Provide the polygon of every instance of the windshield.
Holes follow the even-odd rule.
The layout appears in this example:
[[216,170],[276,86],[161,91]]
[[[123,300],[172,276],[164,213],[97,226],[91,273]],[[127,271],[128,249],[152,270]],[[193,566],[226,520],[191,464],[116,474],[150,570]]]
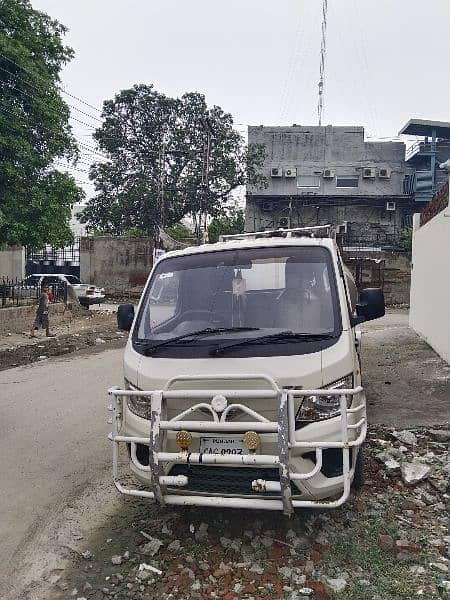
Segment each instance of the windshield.
[[71,284],[79,284],[81,283],[79,279],[75,276],[71,275],[66,275],[66,277],[67,281]]
[[[155,342],[183,336],[183,343],[198,344],[219,336],[238,340],[250,334],[237,328],[254,328],[256,336],[285,331],[307,334],[334,334],[341,328],[331,256],[327,249],[319,246],[285,246],[209,252],[164,259],[157,265],[145,295],[135,326],[134,339]],[[197,332],[207,328],[224,330],[211,335],[185,339],[186,334]],[[236,328],[233,333],[229,334],[229,328]]]

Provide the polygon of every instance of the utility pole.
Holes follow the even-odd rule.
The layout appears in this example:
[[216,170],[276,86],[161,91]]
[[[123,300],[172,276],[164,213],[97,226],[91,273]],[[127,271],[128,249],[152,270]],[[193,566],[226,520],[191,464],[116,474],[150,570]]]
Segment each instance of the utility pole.
[[211,141],[214,134],[214,130],[208,117],[206,117],[200,121],[203,128],[206,134],[206,141],[204,144],[204,154],[202,170],[202,192],[200,195],[199,210],[197,230],[197,245],[200,245],[202,241],[202,221],[204,220],[203,226],[206,231],[207,211],[207,201],[209,197],[209,171],[211,147]]
[[160,223],[160,227],[164,228],[165,204],[164,188],[165,184],[165,167],[166,149],[165,128],[163,127],[161,134],[161,139],[159,157],[159,171],[160,169],[159,178],[159,209],[160,213],[159,217]]
[[321,126],[322,124],[322,119],[324,100],[324,90],[325,70],[326,48],[326,38],[327,18],[328,0],[322,0],[322,28],[321,26],[322,34],[321,40],[320,61],[320,72],[318,88],[318,105],[317,109],[318,113],[318,125]]

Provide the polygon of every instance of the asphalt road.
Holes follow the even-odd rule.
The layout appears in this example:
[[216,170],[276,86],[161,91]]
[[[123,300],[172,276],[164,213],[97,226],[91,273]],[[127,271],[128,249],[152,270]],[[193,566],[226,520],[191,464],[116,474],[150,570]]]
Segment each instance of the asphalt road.
[[92,481],[110,460],[110,445],[106,437],[110,427],[106,421],[106,388],[121,382],[121,365],[123,348],[58,359],[51,359],[28,366],[7,370],[0,373],[0,581],[14,561],[13,555],[33,534],[43,520],[50,518],[55,507],[71,498]]

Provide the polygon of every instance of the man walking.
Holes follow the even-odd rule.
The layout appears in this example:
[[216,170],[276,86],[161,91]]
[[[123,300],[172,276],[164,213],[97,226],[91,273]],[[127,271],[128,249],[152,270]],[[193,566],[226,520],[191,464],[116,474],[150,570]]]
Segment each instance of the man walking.
[[41,289],[41,293],[39,298],[38,307],[36,312],[36,316],[30,333],[30,337],[33,338],[37,337],[35,334],[35,330],[41,328],[39,327],[45,328],[47,337],[54,337],[55,334],[50,333],[49,326],[49,315],[48,317],[49,309],[49,290],[48,285],[42,283]]

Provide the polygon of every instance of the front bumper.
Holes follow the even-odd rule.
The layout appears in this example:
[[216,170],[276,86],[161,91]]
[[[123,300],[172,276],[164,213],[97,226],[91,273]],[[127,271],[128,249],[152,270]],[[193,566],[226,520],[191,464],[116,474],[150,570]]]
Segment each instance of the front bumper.
[[[300,390],[280,389],[270,377],[263,375],[240,375],[210,376],[215,385],[222,380],[244,381],[262,379],[267,385],[267,389],[170,389],[179,378],[172,379],[163,391],[135,391],[113,388],[108,391],[112,399],[113,430],[110,436],[113,446],[113,479],[118,490],[124,494],[155,499],[162,505],[190,505],[281,510],[290,515],[296,507],[334,508],[344,503],[349,496],[355,457],[365,438],[367,426],[365,398],[361,387],[343,390]],[[266,454],[222,455],[180,451],[167,451],[173,444],[173,437],[178,430],[187,430],[194,435],[217,433],[223,434],[256,431],[266,441],[261,445]],[[337,395],[340,400],[340,416],[297,430],[295,420],[295,399],[310,395]],[[119,435],[127,396],[145,396],[151,401],[151,417],[148,438],[141,435]],[[129,489],[122,484],[119,475],[119,444],[128,444],[132,470],[145,485],[145,489]],[[269,399],[278,408],[278,419],[272,422],[245,405],[245,399]],[[323,477],[324,455],[335,451],[342,462],[339,477]],[[191,407],[169,420],[165,420],[168,402],[186,399],[194,401]],[[226,397],[227,407],[217,412],[211,407],[216,396]],[[231,478],[236,480],[245,471],[242,488],[227,489],[226,482]],[[211,420],[188,420],[190,415],[199,410],[210,413]],[[245,413],[246,421],[226,420],[232,411]],[[308,493],[309,482],[320,480],[315,492],[322,486],[322,491],[314,494]],[[143,447],[148,447],[148,461],[137,455]],[[316,432],[313,440],[303,433],[307,430]],[[351,407],[347,408],[347,396],[354,398]],[[183,381],[191,379],[191,386],[195,378],[182,377]],[[245,490],[245,480],[249,480],[248,491]],[[323,435],[327,428],[333,435]],[[302,488],[305,496],[314,499],[302,499]],[[310,460],[301,459],[306,454]],[[328,499],[338,494],[338,499]]]
[[100,304],[104,302],[105,302],[105,295],[81,295],[83,296],[78,296],[78,299],[81,305],[88,306],[90,306],[96,304]]

